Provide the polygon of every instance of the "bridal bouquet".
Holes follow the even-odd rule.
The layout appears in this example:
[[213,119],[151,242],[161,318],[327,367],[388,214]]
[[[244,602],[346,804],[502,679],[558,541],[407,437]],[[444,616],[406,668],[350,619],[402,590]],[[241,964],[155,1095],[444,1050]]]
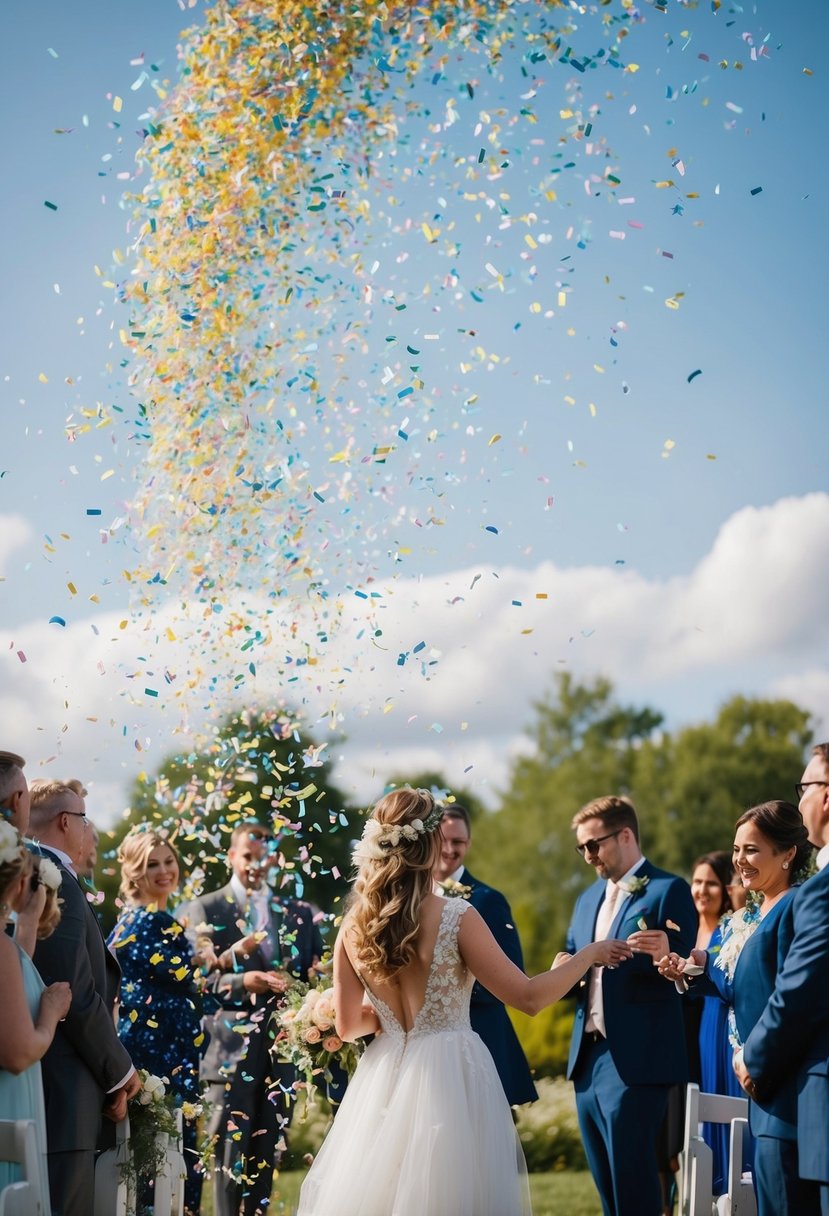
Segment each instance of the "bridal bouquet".
[[332,1082],[331,1064],[336,1061],[350,1076],[356,1067],[363,1045],[343,1041],[336,1033],[332,988],[298,983],[291,986],[281,1007],[275,1015],[276,1033],[273,1050],[279,1060],[292,1064],[303,1077],[310,1102],[321,1081]]

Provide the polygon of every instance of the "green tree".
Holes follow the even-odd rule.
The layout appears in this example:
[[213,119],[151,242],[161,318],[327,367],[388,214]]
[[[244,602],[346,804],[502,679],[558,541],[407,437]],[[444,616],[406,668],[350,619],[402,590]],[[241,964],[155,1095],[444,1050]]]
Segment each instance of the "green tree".
[[128,814],[102,842],[106,857],[98,873],[110,916],[118,886],[117,847],[130,828],[143,822],[167,828],[181,856],[189,890],[214,890],[228,881],[225,855],[233,827],[250,819],[273,829],[285,893],[309,899],[325,911],[335,910],[349,885],[352,813],[331,776],[331,762],[323,756],[325,745],[318,745],[285,710],[245,710],[229,715],[206,745],[190,753],[168,756],[155,775],[141,774],[134,784]]
[[[529,731],[533,749],[513,762],[509,784],[498,811],[484,817],[476,830],[474,867],[481,877],[502,889],[509,899],[524,951],[526,969],[532,974],[548,968],[557,950],[563,949],[571,911],[578,894],[594,877],[575,852],[570,822],[577,808],[601,793],[632,791],[638,748],[661,726],[661,715],[654,709],[623,706],[614,699],[612,682],[603,678],[579,685],[568,673],[558,673],[551,692],[534,706],[536,717]],[[532,1066],[544,1074],[564,1071],[573,1013],[571,1002],[561,1002],[531,1019],[517,1013],[511,1014]]]
[[[549,965],[554,952],[563,947],[573,901],[594,875],[576,855],[570,822],[577,808],[599,794],[632,792],[637,754],[642,742],[659,727],[662,715],[650,708],[624,707],[615,701],[611,682],[603,678],[579,685],[568,673],[559,673],[552,692],[534,706],[536,717],[530,729],[533,750],[515,760],[500,809],[484,818],[476,834],[476,870],[504,890],[511,903],[521,935],[528,969],[536,972]],[[497,860],[497,874],[487,864]]]
[[650,856],[668,868],[687,875],[697,855],[714,849],[732,849],[735,821],[746,808],[771,799],[794,800],[794,783],[799,777],[805,753],[813,737],[813,725],[809,713],[787,700],[750,699],[737,695],[722,706],[713,722],[693,725],[645,744],[638,755],[634,796],[647,827],[646,844]]

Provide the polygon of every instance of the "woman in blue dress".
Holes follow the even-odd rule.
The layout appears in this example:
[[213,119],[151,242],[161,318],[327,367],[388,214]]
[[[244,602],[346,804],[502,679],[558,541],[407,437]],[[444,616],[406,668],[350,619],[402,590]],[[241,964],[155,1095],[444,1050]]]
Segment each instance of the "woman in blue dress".
[[[118,857],[122,867],[121,886],[124,908],[107,942],[122,970],[118,1033],[136,1066],[167,1080],[178,1105],[200,1103],[199,1064],[206,1040],[201,1027],[201,998],[194,981],[195,960],[183,929],[166,908],[178,888],[180,870],[177,854],[162,831],[140,827],[129,832],[120,846]],[[199,1212],[202,1180],[195,1149],[196,1132],[195,1119],[184,1119],[184,1148],[187,1171],[184,1205],[189,1216]]]
[[[784,801],[771,801],[747,810],[737,822],[733,853],[734,866],[750,899],[745,909],[731,917],[718,952],[694,950],[687,961],[669,954],[659,968],[669,978],[701,972],[697,987],[707,995],[717,996],[727,1008],[730,1041],[738,1052],[766,1007],[793,936],[792,917],[793,882],[806,867],[812,852],[799,810]],[[794,1077],[768,1101],[749,1103],[749,1125],[755,1138],[754,1181],[759,1216],[809,1216],[811,1208],[801,1192],[797,1162],[796,1123],[796,1093]]]
[[[39,859],[38,868],[15,828],[0,817],[0,1018],[3,1028],[0,1044],[0,1119],[29,1120],[34,1122],[42,1215],[48,1216],[50,1199],[46,1159],[46,1126],[40,1061],[51,1043],[59,1020],[67,1013],[71,1000],[70,986],[63,981],[45,986],[26,951],[4,931],[7,921],[29,901],[32,883],[43,889],[34,893],[43,908],[45,889],[52,884],[48,867],[40,868],[44,859]],[[19,1167],[0,1161],[0,1190],[19,1179]],[[57,918],[53,916],[47,931],[54,930]]]
[[[733,913],[730,890],[734,873],[730,853],[715,851],[697,858],[692,869],[691,889],[699,919],[696,948],[715,956],[719,953],[725,924],[722,919]],[[719,994],[703,996],[699,1029],[700,1087],[703,1092],[738,1097],[745,1097],[732,1065],[733,1049],[730,1045],[728,1027],[728,1005],[723,1002]],[[726,1191],[729,1156],[729,1125],[703,1123],[703,1138],[712,1150],[713,1162],[712,1180],[714,1195],[720,1195]],[[744,1144],[743,1171],[752,1169],[753,1149],[749,1138]]]

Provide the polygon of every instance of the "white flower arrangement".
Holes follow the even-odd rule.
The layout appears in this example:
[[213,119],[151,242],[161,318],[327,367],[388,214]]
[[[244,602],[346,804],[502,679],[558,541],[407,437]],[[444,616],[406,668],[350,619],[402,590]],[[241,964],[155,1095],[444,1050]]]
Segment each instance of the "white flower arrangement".
[[44,857],[40,857],[38,863],[38,880],[40,885],[52,891],[58,891],[62,882],[62,876],[59,868],[50,858]]
[[723,940],[714,960],[714,964],[726,973],[729,980],[733,979],[734,972],[741,953],[749,937],[755,932],[760,922],[760,903],[755,903],[737,911],[723,919]]
[[355,865],[367,859],[380,860],[386,858],[390,849],[397,848],[402,841],[414,841],[427,830],[422,820],[416,819],[409,823],[385,824],[371,817],[366,822],[361,839],[355,847],[352,854]]
[[645,890],[650,880],[648,876],[643,876],[635,875],[628,879],[621,881],[617,884],[622,891],[628,895],[634,895],[639,894]]
[[0,865],[7,865],[18,861],[24,846],[18,832],[12,824],[5,820],[0,818]]
[[459,898],[468,900],[472,893],[472,887],[450,878],[438,883],[441,893],[446,898]]
[[162,1079],[154,1075],[142,1072],[142,1085],[140,1090],[135,1096],[135,1100],[141,1105],[147,1106],[157,1102],[162,1102],[166,1093],[166,1087]]
[[141,1186],[153,1182],[166,1159],[169,1142],[178,1138],[174,1097],[167,1090],[164,1080],[142,1069],[138,1073],[142,1088],[129,1100],[128,1110],[130,1123],[129,1152],[126,1159],[120,1163],[121,1179],[126,1183],[131,1201],[128,1205],[128,1216],[136,1216],[135,1199]]

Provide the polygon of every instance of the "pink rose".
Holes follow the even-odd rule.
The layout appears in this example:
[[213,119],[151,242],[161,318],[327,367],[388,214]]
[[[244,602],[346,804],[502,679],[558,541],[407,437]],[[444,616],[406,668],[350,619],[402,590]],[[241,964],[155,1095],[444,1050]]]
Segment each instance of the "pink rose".
[[322,1036],[320,1031],[316,1026],[312,1026],[307,1030],[305,1031],[304,1038],[305,1042],[311,1044],[315,1044],[320,1042]]
[[342,1047],[343,1042],[337,1035],[333,1034],[326,1037],[323,1041],[323,1046],[324,1050],[330,1053],[335,1053]]

